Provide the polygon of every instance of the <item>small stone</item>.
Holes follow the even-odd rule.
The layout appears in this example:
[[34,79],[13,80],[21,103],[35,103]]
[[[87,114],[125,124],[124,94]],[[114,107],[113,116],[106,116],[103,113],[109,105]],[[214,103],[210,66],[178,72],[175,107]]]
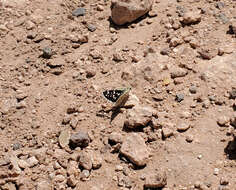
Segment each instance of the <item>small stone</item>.
[[53,53],[52,54],[52,49],[49,47],[45,47],[44,49],[43,47],[43,52],[42,57],[48,59],[50,59]]
[[189,88],[190,93],[195,94],[196,94],[197,91],[197,87],[193,85]]
[[147,160],[149,156],[149,152],[145,143],[144,139],[139,135],[135,133],[132,133],[127,136],[122,145],[120,151],[120,153],[126,157],[133,163],[138,166],[145,166],[147,162]]
[[123,137],[120,133],[114,132],[110,134],[108,138],[109,142],[109,144],[113,144],[122,143],[123,141]]
[[17,142],[18,143],[14,143],[13,146],[13,150],[17,150],[21,148],[23,146],[21,144]]
[[198,155],[197,157],[200,161],[202,159],[202,155]]
[[186,123],[181,123],[177,125],[177,129],[179,132],[183,132],[189,129],[190,127],[190,125]]
[[229,93],[230,95],[230,99],[236,99],[236,88],[233,88],[231,92]]
[[219,173],[219,169],[218,168],[214,168],[214,172],[213,173],[214,175],[218,175]]
[[195,11],[197,12],[188,12],[184,14],[182,22],[187,25],[195,24],[201,21],[201,16],[200,11]]
[[26,28],[27,30],[31,30],[35,28],[37,26],[31,21],[29,20],[25,22]]
[[190,143],[193,141],[193,135],[188,135],[186,136],[186,140],[189,144]]
[[35,158],[37,157],[33,156],[28,159],[27,160],[28,164],[30,168],[35,166],[40,162]]
[[84,16],[86,12],[86,9],[81,7],[79,8],[78,8],[72,12],[72,15],[75,16]]
[[103,11],[104,9],[105,8],[101,5],[97,5],[97,10],[99,11]]
[[87,152],[83,151],[80,155],[79,164],[81,167],[87,170],[91,170],[92,168],[92,161],[91,154],[90,154]]
[[96,71],[94,70],[87,70],[86,72],[86,76],[87,78],[91,78],[95,76],[96,75]]
[[188,73],[185,69],[179,68],[173,68],[173,69],[170,74],[171,74],[171,78],[174,78],[172,79],[179,77],[183,77],[187,75]]
[[71,187],[75,187],[77,185],[78,181],[74,175],[70,175],[68,179],[67,180],[67,184]]
[[184,100],[184,95],[182,94],[177,94],[175,100],[178,102],[180,102]]
[[117,52],[113,54],[113,60],[117,62],[119,62],[123,60],[123,58],[121,54],[122,53]]
[[216,8],[220,9],[220,10],[224,8],[225,5],[224,2],[220,2],[222,1],[218,2],[217,2],[215,6],[216,6]]
[[39,181],[36,186],[36,190],[52,190],[53,189],[52,184],[49,183],[49,181],[43,180],[44,181]]
[[162,134],[164,138],[167,138],[173,135],[173,130],[170,129],[165,127],[165,128],[162,129]]
[[95,25],[89,24],[87,24],[87,27],[89,31],[93,32],[97,29]]
[[168,47],[163,49],[160,51],[161,56],[162,55],[169,55],[171,53],[171,49]]
[[19,160],[18,163],[19,167],[22,169],[28,168],[29,166],[28,162],[27,162],[24,160]]
[[220,182],[221,185],[228,185],[229,184],[229,180],[227,178],[223,177],[221,177]]
[[144,186],[146,188],[162,188],[167,185],[167,177],[166,172],[157,172],[159,173],[149,174],[149,176],[146,176],[146,180]]
[[70,140],[71,145],[75,147],[84,147],[88,146],[89,142],[90,144],[90,139],[88,133],[84,131],[81,131],[80,129],[80,131],[76,133],[71,135]]
[[148,16],[151,17],[156,17],[157,16],[157,12],[153,10],[152,10],[148,12]]
[[123,171],[124,168],[122,167],[124,166],[118,165],[115,167],[115,171]]
[[70,122],[70,126],[74,129],[76,129],[77,125],[78,125],[79,119],[78,117],[75,117],[71,119]]
[[88,170],[84,170],[80,173],[80,177],[82,180],[86,180],[86,178],[88,178],[90,176],[90,172]]
[[229,126],[230,122],[230,117],[228,117],[223,115],[221,116],[217,119],[217,124],[220,126]]
[[59,174],[60,175],[56,175],[54,178],[55,183],[61,183],[66,181],[66,179],[63,175]]
[[70,131],[68,130],[64,130],[63,132],[62,130],[59,136],[59,143],[62,148],[64,148],[69,144],[70,138]]
[[100,154],[97,153],[93,153],[92,158],[92,168],[95,169],[99,169],[102,165],[103,160]]

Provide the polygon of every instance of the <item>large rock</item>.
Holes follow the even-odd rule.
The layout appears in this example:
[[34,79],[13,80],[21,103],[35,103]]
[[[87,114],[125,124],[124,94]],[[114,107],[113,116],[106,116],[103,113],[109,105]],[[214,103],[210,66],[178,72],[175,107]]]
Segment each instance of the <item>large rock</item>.
[[113,0],[111,4],[111,17],[114,23],[118,25],[121,25],[132,22],[133,21],[147,13],[149,10],[150,12],[153,2],[153,0]]
[[140,127],[144,127],[152,120],[152,116],[155,114],[155,110],[151,107],[147,106],[144,106],[138,105],[134,107],[134,108],[127,111],[126,119],[124,123],[126,127],[133,129],[136,128]]
[[132,134],[128,135],[124,141],[120,150],[120,153],[126,157],[133,163],[138,166],[145,166],[147,162],[147,160],[149,156],[149,152],[146,145],[144,140],[140,135],[135,133],[130,133]]

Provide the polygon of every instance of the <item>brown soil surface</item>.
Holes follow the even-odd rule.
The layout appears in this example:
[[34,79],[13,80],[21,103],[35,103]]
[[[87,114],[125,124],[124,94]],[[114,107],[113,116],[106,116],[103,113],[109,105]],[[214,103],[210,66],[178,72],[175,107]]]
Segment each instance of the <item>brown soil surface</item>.
[[[178,0],[155,1],[152,10],[157,16],[147,15],[131,24],[120,27],[114,25],[111,21],[110,1],[104,0],[95,1],[59,0],[0,0],[0,118],[0,190],[29,189],[81,189],[96,190],[129,189],[144,189],[145,177],[160,169],[166,173],[168,183],[163,189],[176,190],[205,189],[236,190],[236,153],[227,149],[233,139],[232,132],[236,129],[229,123],[235,115],[235,98],[231,96],[236,87],[236,35],[229,32],[231,23],[236,20],[236,1],[232,0],[215,1],[211,0],[186,1]],[[128,111],[133,108],[125,108],[111,121],[111,113],[98,114],[100,110],[108,108],[113,105],[102,96],[104,90],[130,86],[132,88],[130,93],[138,97],[140,104],[154,108],[157,116],[142,128],[125,130],[124,125]],[[62,149],[58,140],[60,132],[67,129],[72,135],[80,130],[88,131],[91,141],[85,149],[98,155],[101,160],[101,166],[97,169],[89,169],[90,177],[81,180],[82,168],[77,168],[80,174],[71,180],[69,169],[72,155],[83,150],[67,146]],[[138,133],[144,138],[150,154],[146,166],[140,168],[135,166],[117,152],[113,152],[113,147],[107,140],[113,131],[125,137],[131,132]],[[199,12],[200,22],[184,25],[182,21],[184,12]],[[84,16],[74,17],[71,12],[79,7],[83,7],[87,10]],[[53,51],[48,58],[43,55],[45,48]],[[165,127],[171,132],[170,137],[165,138],[164,133]],[[69,108],[79,109],[71,113],[67,113]],[[96,27],[96,31],[90,31],[88,26]],[[180,126],[191,126],[181,130]],[[18,164],[19,160],[28,162]],[[63,159],[57,154],[62,154]],[[221,127],[218,123],[223,123]],[[71,185],[72,180],[75,184]]]

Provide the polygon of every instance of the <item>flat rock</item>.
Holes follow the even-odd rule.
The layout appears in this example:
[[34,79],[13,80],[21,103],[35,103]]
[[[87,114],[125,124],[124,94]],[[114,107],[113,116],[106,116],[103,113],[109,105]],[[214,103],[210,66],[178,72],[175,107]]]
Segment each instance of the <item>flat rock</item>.
[[86,12],[86,9],[81,7],[76,9],[72,12],[73,17],[74,16],[84,16]]
[[177,125],[177,129],[180,133],[181,132],[187,131],[190,127],[190,125],[186,123],[180,123]]
[[150,11],[153,3],[153,0],[113,0],[111,4],[111,17],[114,23],[118,25],[122,25],[128,23],[129,23],[137,19],[145,14],[149,11]]
[[59,142],[59,143],[62,148],[66,147],[69,143],[70,139],[70,131],[68,130],[64,130],[63,132],[62,130],[59,136],[59,140],[58,138]]
[[144,186],[146,188],[163,188],[167,183],[167,177],[166,172],[162,171],[161,172],[149,173],[147,177],[146,175],[146,180]]
[[120,151],[120,153],[126,157],[133,163],[138,166],[145,166],[147,162],[147,160],[149,156],[149,152],[146,145],[144,140],[140,135],[135,133],[132,133],[127,136],[122,145]]
[[132,109],[128,110],[126,117],[126,119],[124,123],[126,127],[131,128],[143,127],[147,125],[152,119],[153,114],[155,111],[152,107],[137,105]]

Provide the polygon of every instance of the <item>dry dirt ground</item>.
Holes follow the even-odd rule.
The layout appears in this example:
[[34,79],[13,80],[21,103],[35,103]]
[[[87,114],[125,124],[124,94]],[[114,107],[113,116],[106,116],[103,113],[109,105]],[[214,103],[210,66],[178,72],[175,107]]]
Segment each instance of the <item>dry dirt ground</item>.
[[[152,14],[147,15],[131,24],[120,27],[114,25],[111,21],[110,1],[104,0],[95,1],[43,0],[0,0],[0,7],[0,118],[0,190],[45,189],[81,189],[96,190],[127,189],[144,189],[148,177],[161,171],[166,174],[167,185],[163,184],[165,190],[215,189],[236,190],[236,173],[235,150],[227,148],[232,140],[232,132],[234,128],[230,123],[235,114],[236,74],[236,39],[229,26],[236,18],[236,0],[200,0],[196,1],[156,0],[153,5]],[[98,112],[113,105],[102,96],[103,90],[128,86],[132,88],[130,93],[138,98],[141,105],[150,107],[156,111],[155,118],[140,128],[125,130],[123,125],[127,119],[127,113],[134,108],[125,108],[111,121],[111,113]],[[119,137],[125,137],[134,133],[139,134],[144,140],[150,154],[145,166],[137,167],[118,152],[122,141],[116,147],[108,141],[112,133]],[[59,134],[66,129],[72,134],[82,130],[88,132],[90,141],[86,148],[61,147],[59,143]],[[93,162],[93,168],[84,166],[75,156],[85,150],[90,153],[83,157],[91,162],[90,155],[96,155],[97,162]],[[199,11],[200,19],[197,23],[182,25],[181,20],[186,12],[193,13]],[[71,12],[79,7],[83,7],[87,10],[84,16],[74,17]]]

